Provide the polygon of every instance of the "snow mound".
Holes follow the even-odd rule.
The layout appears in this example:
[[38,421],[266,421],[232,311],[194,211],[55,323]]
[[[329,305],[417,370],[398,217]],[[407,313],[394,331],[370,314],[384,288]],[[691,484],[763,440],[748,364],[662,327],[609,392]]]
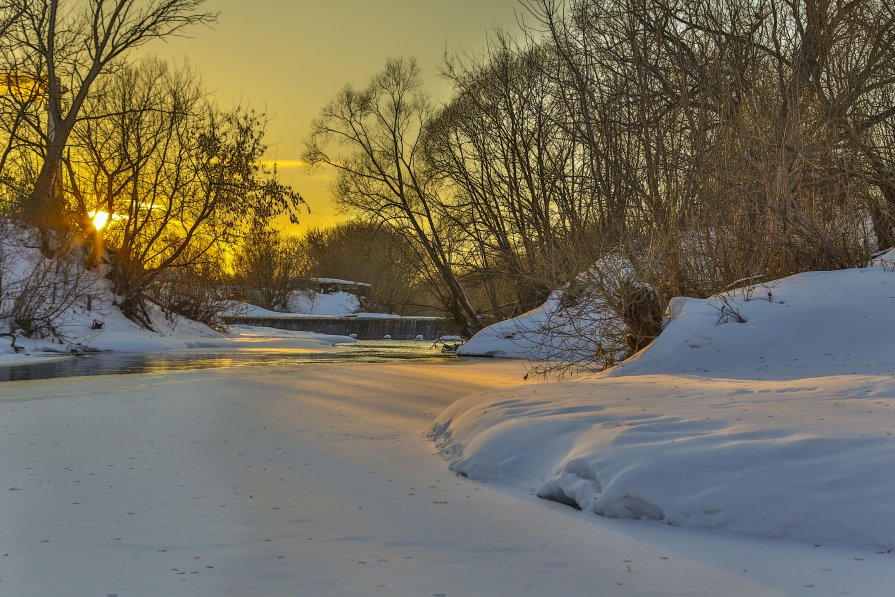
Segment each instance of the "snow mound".
[[[671,322],[651,346],[607,374],[614,376],[646,374],[683,374],[742,379],[781,379],[848,374],[869,374],[890,375],[895,373],[895,362],[892,358],[891,334],[895,331],[895,277],[891,268],[872,267],[831,272],[807,272],[751,289],[732,292],[726,303],[717,297],[708,299],[676,298],[669,307]],[[729,313],[734,310],[746,323],[740,323]]]
[[321,293],[305,291],[300,291],[293,294],[289,306],[289,311],[293,313],[320,316],[347,316],[358,312],[361,308],[359,298],[354,294],[342,291],[331,293]]
[[594,339],[599,336],[599,316],[592,314],[576,314],[561,307],[562,291],[554,291],[544,304],[517,317],[495,323],[479,331],[468,341],[459,347],[458,354],[462,356],[480,356],[514,358],[540,361],[559,360],[578,361],[578,355],[585,353],[592,356]]
[[290,302],[291,308],[299,310],[289,312],[273,311],[253,304],[235,301],[231,302],[226,310],[225,315],[231,317],[242,317],[276,319],[284,319],[330,317],[387,318],[401,318],[396,314],[355,311],[360,307],[358,296],[343,292],[328,294],[302,292],[301,295],[294,296]]
[[677,299],[671,303],[673,319],[654,344],[621,366],[588,379],[525,386],[468,397],[449,407],[437,420],[430,434],[455,472],[475,479],[516,484],[544,498],[607,517],[651,520],[675,526],[715,529],[757,536],[888,549],[895,547],[895,519],[891,515],[891,497],[895,492],[895,367],[891,355],[891,338],[895,330],[895,273],[880,266],[864,269],[800,274],[763,287],[736,291],[725,299]]

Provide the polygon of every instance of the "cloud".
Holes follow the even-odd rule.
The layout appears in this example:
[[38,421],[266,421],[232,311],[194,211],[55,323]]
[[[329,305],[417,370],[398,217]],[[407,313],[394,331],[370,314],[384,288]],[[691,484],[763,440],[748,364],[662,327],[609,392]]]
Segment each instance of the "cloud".
[[269,160],[263,160],[258,163],[267,168],[272,168],[275,166],[280,173],[288,176],[292,176],[297,173],[304,179],[318,179],[330,181],[335,177],[337,171],[333,167],[323,164],[319,164],[310,169],[310,165],[307,161],[299,159],[288,159],[280,160],[273,159]]
[[266,167],[271,167],[275,166],[279,169],[293,169],[306,168],[310,165],[306,161],[299,159],[287,159],[283,160],[263,160],[259,163]]

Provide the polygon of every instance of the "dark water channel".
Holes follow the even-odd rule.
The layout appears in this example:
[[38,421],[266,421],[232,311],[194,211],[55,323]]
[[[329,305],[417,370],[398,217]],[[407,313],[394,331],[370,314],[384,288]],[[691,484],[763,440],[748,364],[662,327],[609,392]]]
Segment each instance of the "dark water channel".
[[355,343],[337,345],[329,350],[299,349],[220,349],[204,349],[147,353],[94,353],[78,357],[62,357],[53,360],[26,365],[0,366],[0,382],[8,381],[31,380],[98,375],[128,374],[212,368],[269,365],[274,366],[304,366],[317,364],[354,362],[377,363],[414,360],[419,361],[455,360],[455,355],[443,353],[426,341],[359,341]]

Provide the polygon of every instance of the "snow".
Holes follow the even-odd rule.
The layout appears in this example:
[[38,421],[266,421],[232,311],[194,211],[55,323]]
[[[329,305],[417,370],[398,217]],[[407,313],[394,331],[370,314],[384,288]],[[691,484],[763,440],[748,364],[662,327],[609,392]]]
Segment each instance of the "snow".
[[[303,318],[316,319],[330,317],[349,317],[379,319],[390,319],[403,317],[396,314],[368,312],[355,312],[344,309],[337,303],[327,303],[327,301],[320,301],[321,309],[306,308],[314,313],[294,312],[285,312],[273,311],[247,303],[234,303],[227,311],[226,315],[230,317],[239,317],[273,319],[299,319]],[[439,319],[434,317],[415,317],[415,319]],[[293,305],[299,305],[295,308],[302,308],[300,301],[294,301]],[[331,295],[321,294],[316,297],[321,298]]]
[[[360,304],[357,295],[345,292],[329,293],[329,294],[300,291],[294,295],[290,302],[290,312],[273,311],[247,303],[234,302],[228,309],[226,315],[232,317],[264,318],[271,319],[290,319],[332,317],[349,317],[382,319],[401,318],[397,314],[360,311]],[[419,319],[430,319],[427,317],[415,317]]]
[[[225,333],[218,332],[202,324],[177,316],[165,317],[157,308],[150,306],[149,311],[157,331],[147,330],[124,317],[118,309],[101,297],[95,301],[100,307],[92,312],[73,312],[67,321],[68,332],[81,341],[74,348],[84,351],[107,351],[141,353],[213,349],[222,350],[301,350],[305,349],[324,350],[338,344],[356,342],[355,338],[305,332],[239,325],[231,325]],[[0,352],[0,367],[31,364],[68,357],[70,347],[40,339],[19,338],[17,342],[26,352]],[[103,329],[91,329],[94,319],[103,322]]]
[[358,312],[360,308],[360,303],[357,296],[348,292],[322,293],[307,291],[300,291],[293,294],[289,307],[289,312],[320,316],[346,316]]
[[[356,341],[348,337],[240,326],[233,326],[223,333],[197,322],[172,314],[166,314],[154,304],[147,303],[147,313],[153,330],[145,328],[126,318],[119,309],[109,281],[102,277],[102,268],[93,271],[77,270],[82,276],[80,294],[59,317],[55,326],[65,334],[63,342],[56,338],[15,338],[20,352],[15,351],[7,338],[0,338],[0,366],[22,365],[63,358],[72,351],[98,351],[149,352],[214,348],[227,350],[260,349],[324,349],[340,343]],[[0,293],[0,307],[11,304],[16,291],[36,268],[53,266],[40,254],[36,231],[0,218],[0,277],[5,285]],[[283,316],[249,305],[233,304],[232,310],[249,311],[258,316]],[[67,280],[73,276],[51,278],[48,283],[56,283],[62,295]],[[8,322],[0,320],[0,332],[7,331]],[[71,267],[76,270],[78,255],[74,255]]]
[[[895,546],[895,519],[891,515],[891,497],[895,492],[895,365],[891,355],[891,340],[895,327],[895,275],[890,268],[876,267],[832,272],[813,272],[794,276],[763,287],[736,291],[726,300],[675,299],[671,306],[673,319],[652,346],[616,368],[590,378],[486,393],[459,401],[441,413],[431,433],[451,469],[476,480],[507,483],[603,517],[650,520],[678,527],[700,528],[768,538],[782,538],[810,545],[841,545],[888,552]],[[737,311],[746,323],[723,322],[721,308]]]
[[361,311],[360,299],[354,294],[346,292],[324,293],[319,293],[311,291],[297,291],[290,299],[288,312],[273,311],[251,304],[234,302],[228,310],[227,315],[258,318],[283,319],[295,319],[303,317],[315,318],[322,317],[396,318],[401,316],[394,314],[365,312]]
[[640,279],[633,264],[624,256],[610,253],[602,257],[591,267],[579,274],[574,281],[562,289],[553,291],[542,305],[515,317],[489,325],[477,333],[457,351],[459,355],[513,358],[570,365],[573,370],[592,367],[595,348],[599,343],[601,350],[616,361],[624,358],[626,349],[616,343],[625,335],[618,317],[599,296],[585,290],[599,288],[618,291],[622,287],[637,287],[651,291],[651,287]]
[[[519,362],[494,360],[477,362],[328,365],[226,369],[6,383],[0,385],[0,461],[5,485],[0,490],[0,584],[8,595],[351,595],[384,593],[402,595],[794,595],[885,595],[895,579],[891,556],[848,547],[811,545],[598,517],[535,499],[517,486],[473,483],[446,470],[422,434],[433,417],[461,395],[518,384],[525,367]],[[528,385],[539,393],[556,385]]]
[[316,282],[324,284],[333,284],[350,286],[365,287],[371,287],[371,284],[367,283],[347,280],[335,278],[310,278],[310,280]]
[[[0,593],[14,595],[403,594],[882,595],[895,583],[895,520],[890,509],[895,487],[895,365],[890,352],[895,323],[895,274],[890,253],[864,269],[808,273],[707,300],[676,298],[669,307],[670,323],[653,345],[611,371],[566,382],[522,383],[525,367],[520,361],[459,361],[439,363],[281,365],[2,383],[0,393],[0,532]],[[155,333],[141,328],[118,312],[107,284],[99,279],[89,310],[83,301],[75,303],[63,322],[82,350],[320,350],[353,339],[237,325],[228,334],[149,308]],[[581,325],[562,310],[556,293],[540,309],[487,329],[463,346],[462,353],[530,358],[583,349],[545,341],[544,331]],[[20,339],[26,354],[0,350],[0,367],[66,357],[67,345]],[[332,296],[313,307],[348,315],[348,298]],[[6,274],[25,274],[21,259],[6,262]],[[298,316],[248,308],[258,316]],[[427,432],[450,470],[432,451]]]
[[562,291],[555,291],[544,304],[517,317],[495,323],[482,329],[457,350],[460,356],[479,356],[513,358],[540,361],[553,360],[565,358],[572,360],[581,352],[592,352],[593,338],[598,336],[598,315],[589,313],[582,317],[576,317],[560,306]]
[[686,374],[739,379],[791,379],[821,376],[858,374],[867,375],[893,375],[895,364],[891,356],[891,335],[895,328],[895,276],[890,268],[874,267],[833,272],[810,272],[791,277],[756,289],[748,302],[739,291],[731,303],[747,321],[744,325],[733,322],[717,326],[721,304],[718,300],[675,299],[671,306],[674,319],[653,346],[613,371],[610,375],[665,374]]
[[[348,337],[237,325],[230,326],[226,333],[218,332],[200,323],[176,316],[166,317],[155,307],[149,309],[156,331],[147,330],[129,320],[105,298],[101,297],[96,301],[98,307],[91,313],[84,312],[73,314],[68,323],[69,333],[81,340],[77,348],[88,351],[149,352],[173,350],[206,349],[210,348],[235,350],[246,349],[287,349],[326,348],[337,344],[356,341]],[[0,366],[16,362],[21,364],[38,362],[48,358],[59,358],[47,353],[55,351],[67,352],[66,347],[43,340],[20,338],[17,342],[28,350],[28,354],[1,355]],[[102,321],[103,329],[91,329],[93,320]]]

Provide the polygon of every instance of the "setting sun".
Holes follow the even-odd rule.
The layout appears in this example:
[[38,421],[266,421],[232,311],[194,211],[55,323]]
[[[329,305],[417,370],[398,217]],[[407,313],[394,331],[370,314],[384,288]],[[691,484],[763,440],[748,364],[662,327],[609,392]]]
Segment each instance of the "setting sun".
[[95,211],[90,214],[94,227],[97,231],[101,230],[106,227],[110,219],[110,214],[106,212],[102,211]]

